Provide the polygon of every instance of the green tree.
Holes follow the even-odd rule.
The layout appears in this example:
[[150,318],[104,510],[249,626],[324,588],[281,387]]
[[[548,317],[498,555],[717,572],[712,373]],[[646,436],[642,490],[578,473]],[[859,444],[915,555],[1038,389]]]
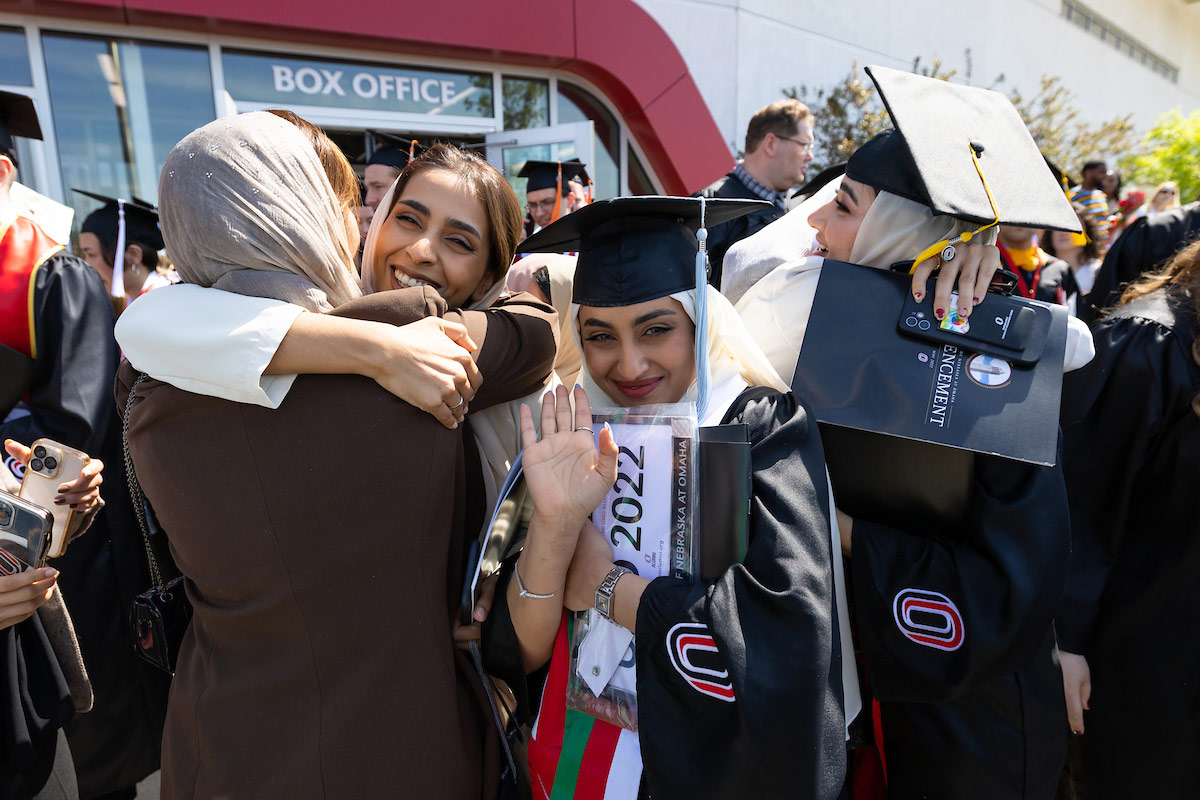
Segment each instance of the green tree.
[[[890,125],[889,117],[878,98],[873,84],[854,61],[848,75],[840,82],[832,87],[810,87],[806,85],[784,89],[783,95],[806,103],[816,116],[814,136],[814,159],[807,174],[813,176],[826,167],[846,161],[857,148]],[[911,72],[943,80],[950,80],[959,74],[958,70],[945,68],[941,59],[937,57],[925,64],[919,56],[913,60]],[[969,49],[965,53],[967,66],[964,75],[969,83],[972,73],[971,53]],[[993,87],[1004,81],[1004,75],[999,75],[993,83]]]
[[1180,189],[1179,199],[1185,203],[1200,197],[1200,109],[1185,117],[1179,110],[1175,109],[1160,116],[1146,134],[1142,144],[1142,152],[1131,157],[1126,163],[1133,181],[1151,186],[1170,180],[1177,182]]
[[1132,113],[1097,124],[1090,124],[1080,121],[1080,112],[1075,103],[1075,96],[1063,83],[1061,77],[1043,75],[1037,92],[1028,97],[1015,90],[1009,95],[1042,153],[1076,181],[1084,163],[1096,159],[1110,159],[1110,164],[1124,161],[1134,152],[1137,145],[1136,131]]
[[[1136,136],[1131,114],[1094,125],[1081,122],[1074,96],[1057,76],[1042,76],[1037,94],[1028,97],[1015,90],[1009,95],[1042,152],[1069,174],[1075,174],[1085,161],[1095,158],[1127,159],[1136,149]],[[855,62],[849,75],[833,87],[810,87],[805,85],[783,89],[783,95],[806,102],[816,116],[814,161],[809,174],[815,175],[821,169],[846,160],[856,149],[890,124],[872,84]],[[959,76],[959,70],[945,68],[939,57],[925,63],[918,57],[913,61],[912,72],[947,81]],[[962,78],[972,83],[972,59],[968,49]],[[987,88],[994,89],[1006,81],[1002,73]]]

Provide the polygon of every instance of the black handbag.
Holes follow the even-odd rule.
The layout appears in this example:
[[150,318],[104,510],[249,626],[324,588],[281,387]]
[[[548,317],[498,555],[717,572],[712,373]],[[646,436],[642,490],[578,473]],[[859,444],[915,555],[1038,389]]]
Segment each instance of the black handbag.
[[175,671],[180,645],[191,621],[192,607],[185,594],[182,575],[165,583],[152,545],[151,534],[160,532],[152,509],[144,496],[135,472],[128,441],[128,422],[137,387],[146,376],[140,373],[131,388],[126,405],[122,431],[124,464],[131,499],[140,528],[153,585],[151,589],[135,598],[130,613],[130,622],[133,630],[135,650],[143,659],[172,675]]

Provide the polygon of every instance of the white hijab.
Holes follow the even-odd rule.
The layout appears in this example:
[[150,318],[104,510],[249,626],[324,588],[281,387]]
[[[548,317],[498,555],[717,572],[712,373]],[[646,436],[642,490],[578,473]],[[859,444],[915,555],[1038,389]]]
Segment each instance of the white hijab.
[[[708,343],[711,374],[711,401],[704,419],[699,420],[702,425],[717,424],[741,389],[729,395],[730,387],[740,383],[742,388],[749,386],[767,386],[781,392],[788,392],[788,387],[749,335],[743,322],[727,299],[713,287],[708,286]],[[592,405],[616,407],[621,405],[603,391],[589,371],[584,357],[577,381],[585,389]],[[687,290],[669,296],[681,304],[690,318],[696,322],[696,290]],[[584,352],[578,324],[579,304],[571,303],[571,330],[580,352]],[[698,384],[694,380],[680,402],[696,402]]]

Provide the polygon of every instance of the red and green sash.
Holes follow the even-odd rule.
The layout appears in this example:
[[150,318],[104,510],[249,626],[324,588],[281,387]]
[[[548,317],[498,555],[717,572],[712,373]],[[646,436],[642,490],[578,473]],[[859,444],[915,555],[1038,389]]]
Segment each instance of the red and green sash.
[[635,800],[640,779],[641,761],[636,734],[595,718],[583,712],[566,708],[570,645],[568,616],[565,611],[556,639],[538,717],[534,727],[528,754],[533,796],[539,800]]

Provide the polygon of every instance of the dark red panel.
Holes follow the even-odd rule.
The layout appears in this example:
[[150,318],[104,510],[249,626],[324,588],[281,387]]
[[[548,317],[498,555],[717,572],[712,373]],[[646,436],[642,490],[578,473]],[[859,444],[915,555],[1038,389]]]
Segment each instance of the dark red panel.
[[561,69],[587,79],[605,94],[625,120],[667,193],[679,194],[697,190],[723,174],[732,163],[731,154],[672,41],[656,22],[632,0],[516,0],[459,0],[453,4],[358,0],[342,6],[319,0],[0,0],[0,10],[84,19],[102,19],[138,25],[208,31],[215,34],[247,36],[287,42],[348,46],[403,55],[432,55]]

